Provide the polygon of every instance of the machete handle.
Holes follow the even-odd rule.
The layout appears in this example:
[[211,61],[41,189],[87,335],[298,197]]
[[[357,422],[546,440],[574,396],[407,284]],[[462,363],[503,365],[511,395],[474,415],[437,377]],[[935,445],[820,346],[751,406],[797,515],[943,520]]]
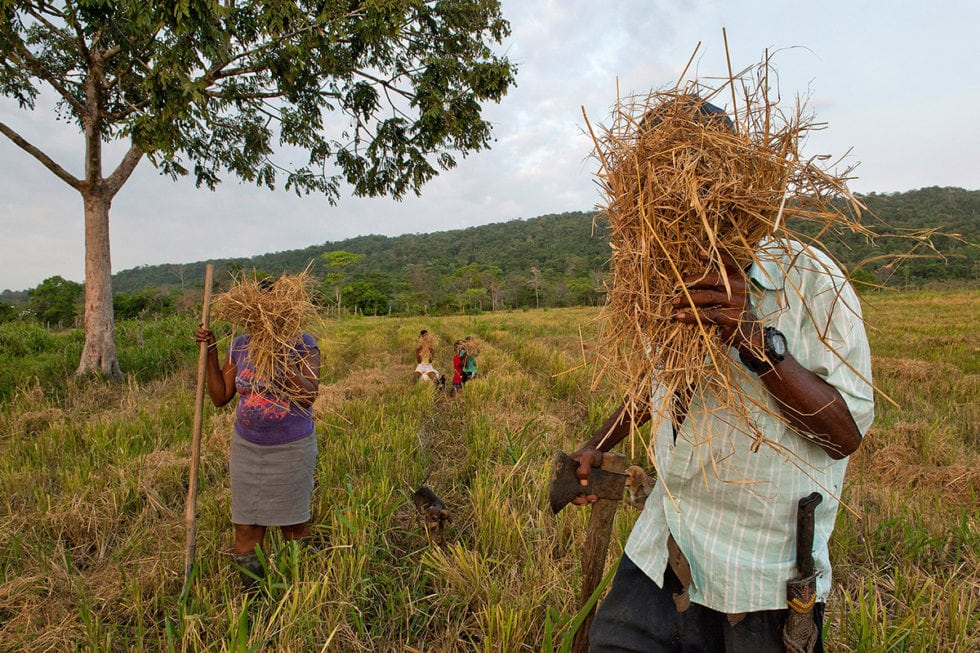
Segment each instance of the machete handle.
[[814,492],[809,495],[800,499],[798,503],[797,516],[797,567],[800,577],[806,577],[814,574],[813,548],[814,532],[814,513],[817,506],[822,502],[823,498],[820,492]]

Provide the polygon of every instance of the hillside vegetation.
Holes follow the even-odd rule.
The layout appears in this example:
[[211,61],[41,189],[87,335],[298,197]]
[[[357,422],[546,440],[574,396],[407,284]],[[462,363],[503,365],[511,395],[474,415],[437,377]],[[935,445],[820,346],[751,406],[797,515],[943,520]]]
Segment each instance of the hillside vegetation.
[[[251,258],[214,261],[219,288],[227,286],[229,275],[240,271],[272,274],[297,273],[309,268],[320,287],[323,306],[337,306],[338,296],[343,309],[371,315],[453,313],[524,308],[601,305],[608,276],[610,248],[607,225],[595,213],[573,212],[443,232],[392,237],[370,235],[288,251],[263,254]],[[881,237],[871,239],[859,234],[831,231],[820,236],[821,243],[861,282],[905,289],[957,285],[976,286],[980,278],[980,191],[935,187],[902,193],[861,196],[868,209],[863,221]],[[192,305],[201,288],[206,261],[196,263],[143,266],[114,274],[116,319],[163,314]],[[80,312],[81,286],[55,276],[31,292],[30,309],[47,323],[69,325]],[[13,318],[27,303],[27,293],[0,292],[0,321]],[[321,256],[330,252],[346,252],[358,259],[339,271],[330,269]],[[935,247],[917,237],[925,230],[940,230],[931,240]],[[794,223],[793,228],[805,234],[816,233],[812,225]]]
[[[608,386],[590,387],[594,371],[584,365],[594,346],[596,308],[567,308],[424,318],[351,318],[325,321],[315,329],[323,351],[322,386],[314,409],[320,446],[314,497],[314,540],[306,549],[269,541],[269,576],[255,595],[243,596],[230,558],[231,532],[227,461],[232,410],[207,408],[204,424],[196,578],[187,601],[180,602],[184,545],[184,511],[196,363],[192,317],[119,324],[120,357],[131,372],[127,384],[67,381],[51,370],[77,357],[78,336],[21,323],[0,324],[5,353],[0,377],[12,379],[0,415],[0,651],[66,651],[552,651],[567,643],[575,629],[580,558],[588,511],[569,508],[552,517],[545,498],[553,453],[574,448],[606,417],[616,400]],[[828,607],[828,636],[835,651],[976,651],[980,645],[980,511],[980,339],[980,291],[875,294],[867,307],[878,397],[876,422],[852,460],[831,552],[835,565],[835,588]],[[436,366],[448,369],[452,340],[473,333],[485,344],[479,357],[480,374],[457,398],[410,384],[416,333],[424,326],[439,337]],[[409,495],[423,481],[444,498],[452,513],[445,549],[429,544]],[[616,520],[609,561],[617,560],[636,513],[624,507]]]
[[[217,262],[219,268],[259,269],[274,274],[299,272],[314,261],[313,273],[323,275],[317,265],[323,252],[342,250],[365,255],[348,270],[346,283],[363,282],[385,295],[395,311],[440,306],[454,307],[468,288],[484,287],[488,294],[469,300],[475,308],[490,309],[496,291],[500,309],[535,305],[533,268],[538,271],[538,303],[543,306],[586,305],[601,301],[602,279],[608,270],[609,242],[605,223],[592,224],[596,214],[579,212],[499,223],[453,231],[392,237],[366,236],[284,252]],[[961,238],[936,237],[941,257],[919,245],[914,254],[934,254],[931,258],[909,260],[894,271],[881,269],[891,260],[882,260],[868,266],[870,274],[877,274],[885,285],[906,287],[953,280],[976,282],[980,277],[980,191],[935,187],[902,193],[865,195],[860,197],[869,210],[864,222],[880,234],[905,234],[935,228]],[[911,253],[916,245],[905,239],[885,236],[870,242],[860,235],[831,233],[820,239],[849,270],[875,255]],[[114,280],[117,292],[131,292],[151,286],[171,288],[198,282],[204,277],[204,262],[181,265],[148,266],[118,273]]]

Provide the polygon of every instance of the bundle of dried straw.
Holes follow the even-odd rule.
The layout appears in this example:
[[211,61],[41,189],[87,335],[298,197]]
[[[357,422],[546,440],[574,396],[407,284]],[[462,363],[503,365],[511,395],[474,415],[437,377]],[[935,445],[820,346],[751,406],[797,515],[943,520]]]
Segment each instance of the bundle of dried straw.
[[479,356],[482,346],[481,341],[476,336],[470,335],[464,338],[462,342],[463,347],[466,351],[468,356],[476,357]]
[[434,334],[427,332],[419,337],[417,345],[422,352],[426,351],[433,352],[438,342]]
[[258,378],[271,380],[268,386],[269,391],[284,399],[292,399],[288,385],[277,382],[294,369],[299,357],[297,349],[304,328],[317,314],[312,298],[312,276],[307,272],[292,276],[284,275],[275,280],[239,277],[228,291],[215,296],[213,307],[214,316],[227,321],[250,336],[248,353]]
[[[652,407],[655,414],[670,419],[674,397],[695,388],[717,394],[720,404],[741,412],[749,410],[731,375],[741,373],[729,363],[730,346],[714,336],[714,327],[693,328],[670,321],[673,300],[681,292],[684,277],[713,268],[725,275],[723,260],[728,255],[743,266],[757,260],[757,247],[764,238],[794,238],[814,244],[814,237],[797,237],[786,225],[790,217],[820,222],[825,229],[837,223],[860,231],[860,206],[846,188],[847,169],[840,177],[820,167],[821,160],[801,160],[798,147],[806,132],[815,126],[798,101],[792,113],[785,114],[770,97],[768,59],[742,78],[729,78],[719,90],[694,82],[682,87],[619,100],[613,112],[612,125],[593,137],[600,166],[597,177],[606,197],[599,207],[609,222],[611,247],[611,284],[601,320],[598,376],[612,375],[621,386],[628,410],[634,413],[648,401],[654,381],[666,391],[662,405]],[[731,119],[710,106],[727,86],[731,91]]]

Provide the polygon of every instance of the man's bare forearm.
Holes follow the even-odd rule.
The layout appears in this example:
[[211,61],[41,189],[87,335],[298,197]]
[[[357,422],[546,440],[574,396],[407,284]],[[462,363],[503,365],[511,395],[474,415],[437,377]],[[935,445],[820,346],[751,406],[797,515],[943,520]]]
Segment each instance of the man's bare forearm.
[[591,447],[601,452],[609,451],[626,437],[634,426],[638,428],[647,422],[650,418],[650,412],[649,407],[645,405],[632,415],[625,405],[617,409],[603,424],[595,433],[586,446]]
[[801,366],[790,354],[780,363],[761,375],[761,380],[771,395],[779,402],[781,412],[791,427],[801,436],[816,443],[833,459],[841,459],[853,453],[860,445],[862,438],[845,401],[836,389],[814,373]]

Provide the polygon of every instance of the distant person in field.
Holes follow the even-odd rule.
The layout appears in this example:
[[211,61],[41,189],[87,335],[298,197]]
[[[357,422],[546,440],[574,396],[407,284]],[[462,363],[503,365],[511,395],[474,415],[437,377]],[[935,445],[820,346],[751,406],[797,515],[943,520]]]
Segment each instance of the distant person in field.
[[452,381],[452,385],[451,394],[455,394],[461,391],[463,386],[463,371],[465,363],[465,351],[462,340],[455,340],[453,347],[454,354],[453,357],[453,365],[454,373]]
[[[650,437],[659,476],[631,532],[615,576],[590,628],[590,650],[670,652],[705,651],[775,652],[788,650],[789,623],[801,623],[811,641],[793,641],[793,651],[822,651],[823,610],[832,585],[828,541],[834,527],[849,454],[859,446],[874,417],[870,351],[857,296],[839,268],[821,251],[793,240],[768,238],[756,244],[754,261],[724,259],[724,272],[714,265],[684,278],[666,318],[682,328],[708,330],[729,348],[723,369],[732,371],[731,381],[757,410],[735,411],[718,396],[697,385],[675,394],[672,416],[657,415]],[[641,411],[618,410],[571,456],[579,462],[578,476],[585,486],[591,467],[635,428],[651,420],[650,406],[664,406],[667,399],[655,382],[650,396],[637,398]],[[799,499],[818,490],[824,499],[816,509],[813,545],[816,579],[808,602],[788,603],[787,581],[797,575],[797,507]],[[705,148],[698,134],[713,129],[732,131],[731,122],[721,109],[694,98],[687,107],[684,127],[694,134],[691,148]],[[583,492],[574,502],[583,506],[597,500]],[[773,444],[752,447],[757,433]]]
[[[220,363],[214,331],[200,326],[196,332],[196,342],[207,343],[206,383],[209,396],[216,407],[224,406],[239,394],[230,452],[231,498],[235,561],[242,569],[242,585],[248,590],[264,572],[255,549],[261,545],[268,526],[278,526],[285,540],[302,540],[310,536],[311,499],[317,452],[317,440],[312,417],[312,405],[317,395],[319,382],[320,354],[316,340],[309,333],[302,333],[290,352],[290,363],[277,378],[260,378],[256,371],[250,350],[251,334],[239,335],[230,345],[224,363]],[[263,280],[260,286],[267,293],[276,282]],[[262,303],[261,293],[255,302]]]
[[461,349],[461,357],[463,364],[461,374],[461,381],[464,385],[477,374],[477,362],[478,346],[475,337],[471,335],[464,338]]
[[433,365],[435,350],[435,337],[424,329],[419,332],[417,346],[415,351],[417,366],[414,372],[414,378],[415,382],[423,381],[436,383],[439,379],[439,373]]

